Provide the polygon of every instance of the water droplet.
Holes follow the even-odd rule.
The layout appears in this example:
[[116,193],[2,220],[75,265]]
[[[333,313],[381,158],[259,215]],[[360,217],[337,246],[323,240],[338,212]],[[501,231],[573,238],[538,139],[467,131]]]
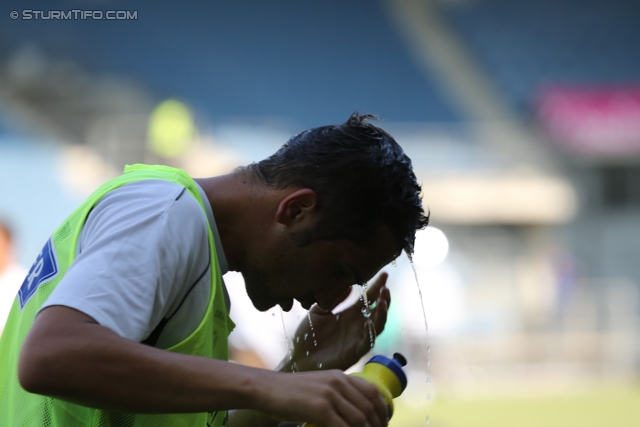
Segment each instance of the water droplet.
[[301,337],[297,336],[296,339],[296,343],[299,343],[299,338]]
[[371,316],[371,309],[368,302],[367,298],[366,289],[366,283],[365,285],[361,285],[360,290],[360,294],[362,302],[363,300],[364,305],[361,312],[366,320],[365,321],[367,325],[369,333],[370,343],[370,350],[374,347],[375,343],[376,333],[370,318]]
[[308,349],[306,352],[306,356],[309,356],[309,352]]
[[[282,308],[280,306],[280,316],[283,329],[284,333],[284,337],[288,351],[289,357],[291,361],[292,358],[293,344],[290,340],[287,333],[286,327],[284,321],[284,317]],[[295,369],[292,365],[292,371]],[[275,315],[275,313],[272,314]]]
[[429,384],[431,383],[431,378],[429,377],[427,377],[426,383]]
[[340,314],[336,314],[335,316],[336,320],[337,323],[340,319]]
[[275,312],[274,312],[271,314],[273,318],[274,316],[275,318]]
[[397,262],[395,259],[391,261],[392,266],[395,267],[397,266]]
[[317,365],[318,368],[321,369],[323,365],[322,361],[321,363],[320,361]]
[[426,424],[430,424],[430,417],[427,417],[426,420]]
[[[311,332],[314,343],[314,346],[317,346],[317,342],[315,339],[315,333],[312,321],[309,312],[307,312],[307,316]],[[304,336],[305,341],[309,335],[305,333]]]

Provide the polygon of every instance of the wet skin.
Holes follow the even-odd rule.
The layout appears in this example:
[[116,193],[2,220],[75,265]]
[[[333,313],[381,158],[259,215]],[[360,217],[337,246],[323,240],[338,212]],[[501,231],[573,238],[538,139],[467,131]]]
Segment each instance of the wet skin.
[[353,284],[365,284],[383,267],[397,257],[399,251],[395,239],[387,228],[379,228],[373,232],[371,238],[361,246],[347,239],[318,240],[301,247],[297,244],[296,239],[290,236],[281,238],[270,252],[256,262],[256,268],[248,268],[242,271],[248,294],[257,310],[265,311],[276,305],[280,305],[284,311],[289,311],[296,299],[304,308],[309,309],[315,302],[322,310],[330,310],[346,297]]

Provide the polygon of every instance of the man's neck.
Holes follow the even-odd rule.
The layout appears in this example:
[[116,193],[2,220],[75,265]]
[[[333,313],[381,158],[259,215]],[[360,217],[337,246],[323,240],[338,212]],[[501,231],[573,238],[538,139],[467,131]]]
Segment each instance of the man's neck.
[[205,192],[210,203],[215,218],[223,248],[230,271],[240,271],[249,244],[259,231],[259,227],[263,226],[265,219],[265,211],[268,207],[267,196],[268,192],[261,186],[255,183],[242,171],[236,171],[229,174],[209,178],[195,179]]

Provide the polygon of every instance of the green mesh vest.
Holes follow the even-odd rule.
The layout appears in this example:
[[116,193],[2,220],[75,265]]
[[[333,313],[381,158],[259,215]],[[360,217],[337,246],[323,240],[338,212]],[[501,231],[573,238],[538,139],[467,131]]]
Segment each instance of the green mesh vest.
[[[204,210],[203,202],[196,184],[184,171],[164,166],[133,165],[126,167],[124,174],[104,184],[65,220],[45,245],[28,274],[11,309],[0,343],[0,426],[5,427],[192,427],[222,426],[226,417],[226,412],[186,414],[132,414],[98,410],[69,403],[61,400],[29,393],[23,390],[17,379],[17,365],[20,348],[24,339],[33,323],[35,315],[64,275],[75,258],[77,240],[88,215],[94,205],[108,192],[129,182],[147,179],[160,179],[175,182],[185,187],[198,201]],[[222,281],[216,255],[212,231],[210,226],[208,232],[211,257],[211,289],[208,310],[198,327],[188,338],[167,350],[175,352],[227,360],[228,356],[227,336],[235,326],[229,317],[225,306]]]

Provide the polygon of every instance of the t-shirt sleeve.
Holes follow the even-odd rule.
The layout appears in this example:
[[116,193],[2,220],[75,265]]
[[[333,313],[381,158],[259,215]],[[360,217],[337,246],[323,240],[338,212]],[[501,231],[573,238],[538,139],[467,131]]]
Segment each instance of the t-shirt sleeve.
[[204,213],[197,202],[184,187],[168,181],[141,181],[128,184],[109,193],[94,207],[85,224],[79,240],[77,257],[44,306],[63,305],[79,310],[123,337],[137,341],[145,340],[163,318],[179,304],[208,266],[209,255],[200,253],[207,244],[207,231]]

